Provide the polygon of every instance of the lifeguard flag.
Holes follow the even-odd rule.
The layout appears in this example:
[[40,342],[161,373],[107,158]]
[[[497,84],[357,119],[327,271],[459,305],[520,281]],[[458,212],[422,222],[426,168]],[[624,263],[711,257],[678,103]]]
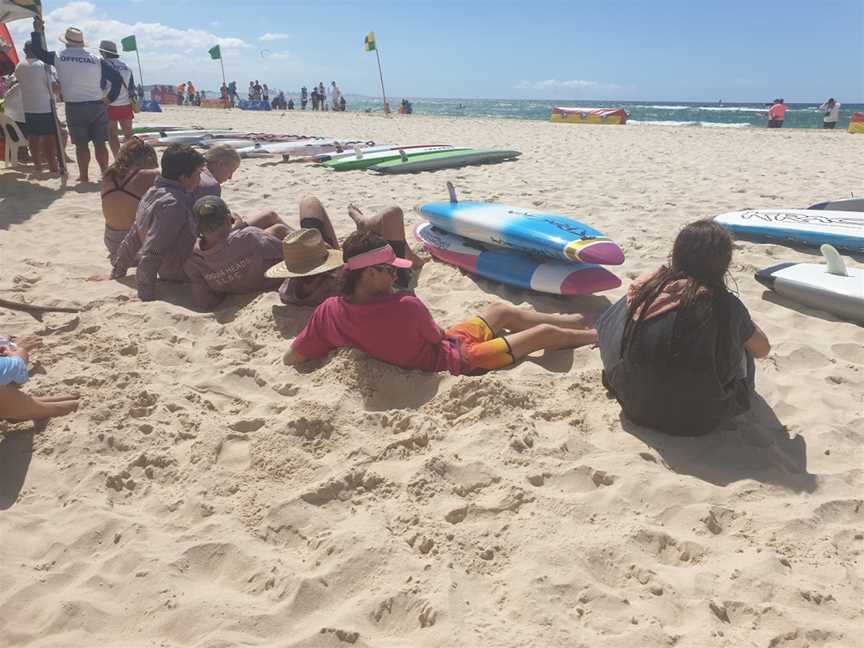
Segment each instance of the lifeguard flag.
[[121,39],[121,44],[123,52],[128,52],[137,51],[137,43],[135,35],[131,35]]
[[211,59],[216,60],[221,59],[221,50],[219,45],[216,45],[208,50]]
[[5,23],[20,19],[31,19],[35,17],[41,16],[42,12],[41,4],[41,0],[0,0],[0,23]]
[[366,36],[364,40],[364,45],[365,51],[372,51],[376,50],[376,45],[374,32],[369,32]]
[[5,24],[0,24],[0,76],[4,76],[13,73],[19,60],[12,38]]

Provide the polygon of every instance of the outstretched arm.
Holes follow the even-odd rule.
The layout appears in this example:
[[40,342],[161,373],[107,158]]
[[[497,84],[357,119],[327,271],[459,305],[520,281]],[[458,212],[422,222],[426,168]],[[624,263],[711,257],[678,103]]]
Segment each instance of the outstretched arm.
[[43,43],[44,39],[44,23],[40,17],[33,18],[33,27],[34,31],[31,35],[31,42],[34,54],[38,59],[49,65],[54,65],[56,57],[55,52],[47,51],[44,47]]

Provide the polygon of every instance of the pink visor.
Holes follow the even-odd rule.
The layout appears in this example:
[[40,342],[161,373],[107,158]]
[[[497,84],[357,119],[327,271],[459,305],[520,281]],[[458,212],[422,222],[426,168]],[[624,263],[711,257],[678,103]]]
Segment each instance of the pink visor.
[[397,257],[390,244],[384,246],[358,255],[351,258],[344,264],[344,268],[348,270],[356,270],[377,265],[390,265],[399,268],[410,268],[412,264],[411,260],[402,259]]

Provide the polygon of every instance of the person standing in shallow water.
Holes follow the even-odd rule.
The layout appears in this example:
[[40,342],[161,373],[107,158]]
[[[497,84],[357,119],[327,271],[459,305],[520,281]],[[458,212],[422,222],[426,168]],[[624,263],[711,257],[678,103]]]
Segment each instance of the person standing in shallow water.
[[727,289],[725,279],[732,257],[732,239],[725,230],[710,219],[688,224],[678,235],[674,244],[670,263],[634,282],[627,295],[607,310],[597,322],[603,371],[603,383],[620,404],[627,417],[635,422],[673,435],[696,436],[710,432],[733,417],[748,410],[755,387],[755,358],[765,357],[770,351],[770,344],[765,334],[753,321],[743,303]]
[[825,103],[820,106],[820,109],[823,113],[823,129],[834,129],[839,119],[839,112],[841,105],[838,101],[837,103],[834,98],[830,98]]

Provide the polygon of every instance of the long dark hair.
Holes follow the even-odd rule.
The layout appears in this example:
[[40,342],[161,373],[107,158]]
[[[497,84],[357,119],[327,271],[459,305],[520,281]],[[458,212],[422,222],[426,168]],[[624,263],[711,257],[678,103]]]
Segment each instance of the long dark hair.
[[712,220],[701,220],[689,224],[680,231],[674,242],[670,264],[663,267],[639,288],[629,306],[622,344],[622,355],[637,337],[644,320],[652,305],[671,282],[682,280],[687,282],[681,298],[678,314],[694,315],[693,305],[707,306],[701,317],[676,317],[669,349],[671,358],[677,351],[677,345],[685,333],[684,326],[706,326],[712,318],[717,323],[717,357],[728,358],[731,341],[730,334],[730,293],[725,279],[732,257],[732,240],[728,232]]
[[[351,258],[367,252],[381,248],[388,244],[386,240],[376,233],[368,231],[355,231],[345,239],[342,246],[343,254],[343,262],[347,262]],[[341,293],[348,296],[352,295],[356,287],[365,268],[357,270],[346,270],[342,275]]]

